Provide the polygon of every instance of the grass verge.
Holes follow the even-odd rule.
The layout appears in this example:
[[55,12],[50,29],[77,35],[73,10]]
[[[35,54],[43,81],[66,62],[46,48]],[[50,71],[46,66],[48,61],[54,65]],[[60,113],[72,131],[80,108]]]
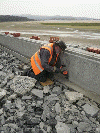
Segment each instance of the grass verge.
[[100,23],[41,23],[42,25],[51,26],[59,26],[62,27],[60,26],[64,27],[62,26],[70,28],[75,28],[82,29],[80,28],[85,29],[93,29],[100,30]]

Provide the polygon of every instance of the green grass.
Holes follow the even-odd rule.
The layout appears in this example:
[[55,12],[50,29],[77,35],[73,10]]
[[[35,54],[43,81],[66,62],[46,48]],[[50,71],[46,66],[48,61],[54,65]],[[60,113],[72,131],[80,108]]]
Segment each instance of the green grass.
[[100,23],[42,23],[40,24],[47,25],[54,25],[59,26],[57,25],[62,26],[100,26]]
[[83,29],[91,29],[100,30],[100,23],[41,23],[42,25],[49,26],[53,26],[66,27],[70,28]]
[[91,30],[98,32],[100,32],[100,23],[91,23],[79,22],[81,23],[77,22],[73,22],[69,23],[70,22],[66,23],[49,23],[45,22],[47,23],[43,22],[44,23],[40,22],[36,22],[32,21],[34,22],[1,22],[0,25],[0,29],[5,30],[41,30],[45,29],[43,30],[47,29],[50,30],[54,30],[54,27],[60,28],[59,27],[63,30],[66,28],[71,28],[81,30],[88,30],[93,31]]

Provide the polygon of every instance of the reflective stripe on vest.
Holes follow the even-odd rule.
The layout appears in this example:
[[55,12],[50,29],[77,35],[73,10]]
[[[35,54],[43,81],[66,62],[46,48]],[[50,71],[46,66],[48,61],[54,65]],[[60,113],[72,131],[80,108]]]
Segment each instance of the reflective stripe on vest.
[[[35,59],[35,56],[33,56],[33,58],[35,62],[36,65],[41,72],[44,70],[42,69],[41,68]],[[37,55],[40,55],[38,53],[40,52],[38,52]],[[40,59],[40,56],[37,57]]]
[[31,65],[33,70],[35,74],[36,75],[43,71],[44,69],[41,64],[40,55],[39,56],[39,52],[38,50],[35,54],[35,56],[34,54],[31,58]]
[[56,60],[52,66],[55,66],[56,63],[58,58],[59,54],[57,54],[56,59]]

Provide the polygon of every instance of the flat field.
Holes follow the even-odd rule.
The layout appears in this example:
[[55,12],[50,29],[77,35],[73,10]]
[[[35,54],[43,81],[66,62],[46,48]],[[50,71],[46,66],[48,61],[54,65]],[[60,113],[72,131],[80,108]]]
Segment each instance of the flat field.
[[36,21],[18,22],[1,22],[0,25],[0,32],[4,32],[7,31],[11,33],[18,32],[20,32],[22,37],[30,37],[35,35],[40,36],[40,40],[44,40],[49,41],[49,38],[52,36],[58,36],[59,38],[67,43],[80,44],[93,46],[92,45],[100,46],[100,21],[68,21],[64,21],[60,20],[62,21]]

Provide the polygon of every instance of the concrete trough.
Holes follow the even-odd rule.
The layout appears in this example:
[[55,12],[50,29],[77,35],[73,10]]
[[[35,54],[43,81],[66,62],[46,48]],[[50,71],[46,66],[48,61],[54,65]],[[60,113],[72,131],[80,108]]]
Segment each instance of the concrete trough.
[[69,73],[69,80],[72,82],[85,89],[96,93],[100,95],[100,59],[96,60],[95,59],[95,58],[87,56],[86,55],[84,56],[80,54],[76,54],[75,52],[71,53],[70,51],[66,51],[64,55],[64,57],[63,61],[66,65],[67,69]]
[[[26,57],[30,57],[29,58],[42,46],[40,45],[43,45],[42,41],[39,40],[35,41],[37,40],[32,40],[28,38],[21,38],[23,37],[19,38],[21,37],[16,38],[11,35],[0,35],[0,43],[4,46],[12,50],[17,52]],[[44,43],[45,45],[45,42]]]
[[[64,63],[66,64],[68,72],[69,72],[69,81],[73,82],[74,83],[80,87],[85,88],[83,89],[88,90],[97,94],[100,95],[100,54],[98,54],[90,52],[83,50],[81,50],[73,48],[67,48],[64,55],[63,60]],[[27,38],[19,37],[16,38],[11,35],[0,34],[0,41],[1,45],[6,47],[7,48],[12,49],[9,51],[15,51],[18,53],[17,56],[19,59],[24,61],[22,57],[23,56],[24,56],[28,59],[32,58],[31,57],[41,46],[46,44],[50,42],[37,40]],[[20,54],[22,55],[20,59]],[[11,53],[14,54],[14,52]],[[27,62],[26,60],[25,63]]]

